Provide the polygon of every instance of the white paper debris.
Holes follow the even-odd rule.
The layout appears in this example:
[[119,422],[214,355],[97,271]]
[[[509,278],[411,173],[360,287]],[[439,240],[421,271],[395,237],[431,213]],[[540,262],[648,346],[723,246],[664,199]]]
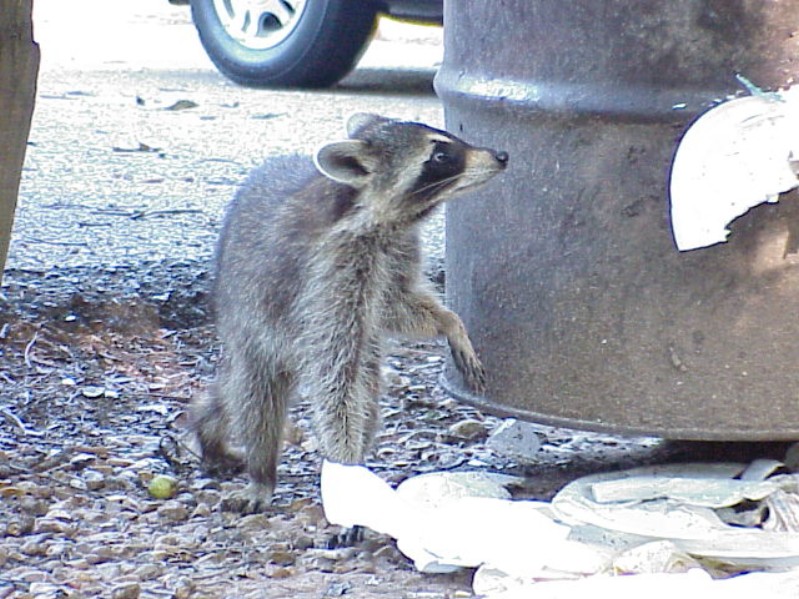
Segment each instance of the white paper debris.
[[591,489],[594,500],[599,503],[642,501],[670,498],[679,502],[701,507],[718,508],[733,506],[745,500],[759,501],[778,490],[777,484],[764,481],[757,482],[740,480],[693,479],[673,477],[640,476],[595,483]]
[[[639,468],[621,473],[600,474],[582,478],[567,485],[553,500],[552,504],[556,514],[562,521],[593,525],[603,528],[650,539],[665,539],[673,541],[680,549],[694,555],[712,557],[733,566],[760,563],[770,560],[780,567],[799,566],[799,534],[786,532],[769,532],[755,528],[734,527],[724,523],[706,501],[708,496],[694,486],[695,494],[680,491],[675,497],[657,493],[662,499],[655,499],[642,492],[640,500],[622,500],[615,503],[601,503],[595,500],[593,490],[596,485],[615,480],[627,480],[638,477],[640,486],[646,486],[650,477],[653,482],[670,478],[674,479],[674,489],[681,482],[694,483],[703,479],[696,477],[707,464]],[[718,478],[719,469],[712,471],[705,480],[715,493],[726,483],[731,496],[740,493],[739,480],[730,478],[725,481]],[[796,477],[783,477],[771,479],[762,484],[773,485],[764,497],[780,489],[779,480],[787,487],[796,484]],[[731,473],[741,470],[737,464],[720,465]],[[729,502],[723,497],[717,497],[719,506]]]
[[700,248],[726,241],[730,231],[726,228],[732,221],[757,205],[778,200],[778,195],[799,186],[796,168],[799,152],[799,85],[777,94],[766,94],[733,99],[713,108],[704,114],[688,129],[677,149],[671,173],[671,222],[677,248],[682,251]]
[[[394,537],[400,550],[415,562],[417,569],[424,572],[450,572],[454,567],[476,567],[488,562],[507,572],[518,572],[543,578],[583,575],[598,571],[608,558],[587,545],[567,540],[571,527],[553,521],[550,505],[544,502],[526,501],[520,502],[482,496],[466,496],[463,486],[452,483],[451,473],[438,473],[439,477],[451,481],[433,485],[431,475],[424,475],[427,480],[424,486],[457,489],[449,498],[433,505],[423,492],[419,501],[407,490],[422,486],[408,483],[403,494],[395,491],[364,467],[335,464],[326,461],[323,465],[321,489],[326,518],[332,523],[348,527],[358,524]],[[509,529],[516,540],[536,539],[535,544],[527,545],[521,553],[518,543],[508,543]],[[484,478],[478,486],[482,494],[485,483]]]
[[511,494],[505,487],[512,484],[524,482],[522,478],[477,471],[467,472],[435,472],[411,477],[402,482],[396,489],[397,493],[407,501],[416,504],[422,504],[428,507],[438,507],[450,501],[464,497],[482,497],[502,499],[511,499]]
[[[760,597],[799,598],[799,534],[790,526],[799,508],[799,475],[773,475],[779,462],[757,461],[748,468],[741,464],[693,464],[649,467],[585,477],[566,486],[551,502],[510,500],[502,486],[514,482],[515,478],[481,473],[434,473],[408,479],[396,491],[364,467],[324,463],[322,471],[322,499],[328,521],[344,526],[362,525],[397,538],[397,546],[424,572],[446,572],[458,567],[475,567],[474,592],[489,599],[524,599],[570,597],[607,592],[617,599],[650,594],[654,587],[665,594],[683,592],[691,596],[750,599],[754,588]],[[731,526],[718,516],[740,502],[778,506],[784,513],[771,529],[764,522],[762,528]],[[715,576],[761,569],[769,573],[739,575],[729,580],[713,580],[710,568]]]
[[486,599],[570,599],[586,597],[621,599],[640,599],[644,597],[679,597],[709,599],[795,599],[799,594],[799,571],[780,573],[754,573],[721,580],[714,580],[704,571],[695,570],[682,574],[645,574],[633,576],[596,576],[574,581],[560,581],[539,583],[533,588],[526,584],[504,592],[486,595]]

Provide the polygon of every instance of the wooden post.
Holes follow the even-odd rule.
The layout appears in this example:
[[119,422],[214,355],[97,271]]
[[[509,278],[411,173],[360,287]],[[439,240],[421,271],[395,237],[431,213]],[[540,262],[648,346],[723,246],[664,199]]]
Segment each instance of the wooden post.
[[40,56],[39,46],[33,41],[32,22],[32,0],[0,0],[0,283],[8,250],[22,169],[33,110]]

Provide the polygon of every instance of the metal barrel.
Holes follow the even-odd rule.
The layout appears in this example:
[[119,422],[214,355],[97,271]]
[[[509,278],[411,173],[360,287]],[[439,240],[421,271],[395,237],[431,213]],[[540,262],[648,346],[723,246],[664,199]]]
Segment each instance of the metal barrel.
[[445,4],[445,58],[434,85],[444,103],[448,129],[469,141],[510,152],[509,170],[472,195],[447,205],[447,292],[449,304],[462,316],[490,377],[485,397],[470,394],[450,364],[444,382],[458,396],[491,412],[557,425],[692,440],[799,440],[799,198],[795,192],[776,204],[758,207],[734,222],[728,243],[681,254],[674,245],[669,218],[668,176],[677,143],[693,119],[718,101],[741,90],[734,75],[741,74],[762,88],[773,89],[795,82],[799,72],[799,2],[748,0],[574,0],[452,0]]

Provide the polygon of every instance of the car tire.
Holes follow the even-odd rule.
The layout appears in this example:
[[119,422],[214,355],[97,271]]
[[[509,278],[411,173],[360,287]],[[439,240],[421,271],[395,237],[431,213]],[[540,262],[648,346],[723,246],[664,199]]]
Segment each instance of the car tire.
[[314,88],[327,87],[337,82],[351,70],[366,47],[375,29],[377,9],[373,3],[365,0],[278,0],[268,3],[251,0],[191,0],[192,17],[204,49],[221,73],[238,84],[255,87],[295,87]]

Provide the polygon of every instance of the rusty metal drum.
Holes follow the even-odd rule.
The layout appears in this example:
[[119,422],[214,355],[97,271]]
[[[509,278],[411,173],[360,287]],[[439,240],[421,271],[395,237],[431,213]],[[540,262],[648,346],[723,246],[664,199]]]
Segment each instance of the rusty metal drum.
[[779,88],[799,79],[799,2],[748,0],[682,0],[664,3],[647,0],[456,0],[445,5],[445,60],[434,84],[445,105],[447,128],[468,140],[510,152],[510,169],[481,191],[447,206],[447,292],[449,304],[462,316],[490,376],[486,396],[469,395],[453,367],[446,370],[445,383],[458,396],[489,411],[557,425],[687,440],[799,440],[799,255],[796,250],[799,228],[799,196],[757,208],[734,222],[728,243],[681,254],[675,247],[669,221],[668,175],[677,143],[692,120],[722,98],[741,91],[734,75],[741,74],[763,88]]

